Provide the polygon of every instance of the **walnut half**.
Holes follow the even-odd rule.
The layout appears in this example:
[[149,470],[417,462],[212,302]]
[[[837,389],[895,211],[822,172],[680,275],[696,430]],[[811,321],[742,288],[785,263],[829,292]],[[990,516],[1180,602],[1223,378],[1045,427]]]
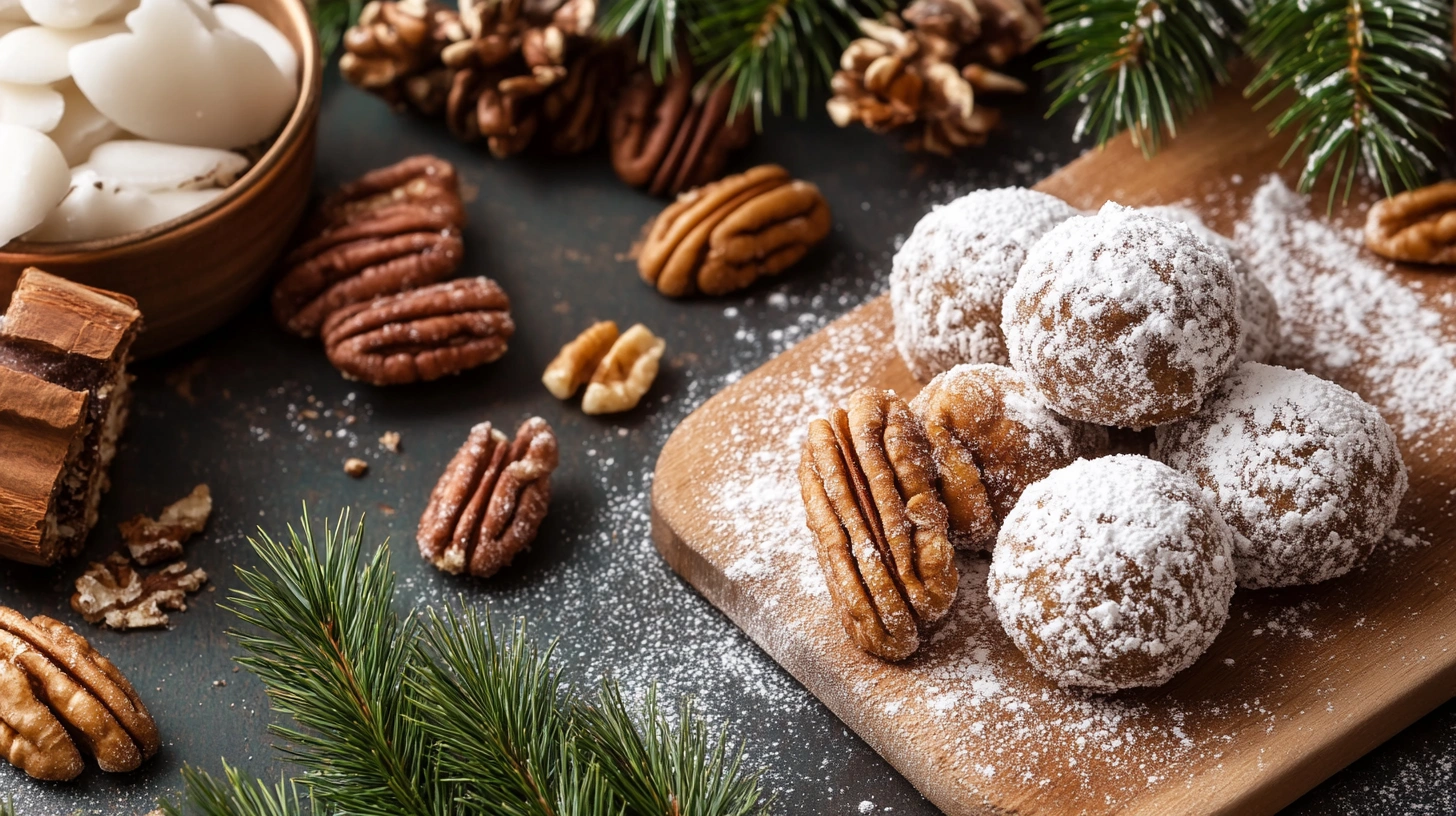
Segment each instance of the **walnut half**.
[[1449,180],[1415,190],[1408,191],[1376,203],[1369,210],[1364,232],[1367,247],[1379,255],[1398,261],[1439,264],[1456,264],[1456,180]]
[[925,431],[904,400],[888,390],[862,389],[849,397],[848,410],[835,409],[828,418],[813,421],[798,473],[809,527],[816,537],[819,560],[835,607],[850,638],[863,650],[889,660],[905,659],[917,650],[929,628],[947,614],[958,588],[958,575],[948,534],[948,514],[935,489],[935,472]]
[[589,415],[623,412],[634,408],[650,388],[657,375],[660,361],[665,349],[665,341],[657,337],[642,324],[636,324],[618,337],[596,367],[582,400],[582,411]]

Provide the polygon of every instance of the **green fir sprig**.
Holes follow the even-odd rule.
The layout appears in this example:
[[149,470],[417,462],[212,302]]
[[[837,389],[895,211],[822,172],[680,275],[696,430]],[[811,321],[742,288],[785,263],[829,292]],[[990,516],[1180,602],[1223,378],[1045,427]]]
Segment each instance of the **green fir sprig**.
[[1147,157],[1157,152],[1164,136],[1175,137],[1178,123],[1208,102],[1214,88],[1228,81],[1227,63],[1238,53],[1236,38],[1245,23],[1240,0],[1051,0],[1045,10],[1050,22],[1042,37],[1055,53],[1037,67],[1060,69],[1050,86],[1057,93],[1048,115],[1074,104],[1083,105],[1073,138],[1078,140],[1090,134],[1099,146],[1126,129]]
[[245,628],[233,635],[248,654],[239,661],[263,680],[273,708],[297,724],[270,726],[286,742],[281,748],[303,773],[272,788],[225,765],[222,779],[188,768],[181,802],[164,804],[168,816],[296,816],[311,814],[417,814],[433,816],[756,816],[771,807],[757,773],[744,770],[741,745],[732,748],[724,731],[710,736],[704,721],[685,700],[673,722],[659,710],[655,689],[637,710],[627,704],[615,682],[607,679],[589,700],[566,684],[554,660],[554,644],[539,649],[519,621],[507,635],[497,631],[489,616],[466,607],[417,615],[395,613],[395,584],[386,543],[364,557],[365,527],[343,514],[319,536],[306,515],[282,542],[263,534],[251,541],[263,567],[238,570],[244,586],[229,599]]
[[1266,64],[1246,91],[1265,105],[1290,92],[1294,99],[1270,126],[1275,134],[1290,128],[1296,133],[1289,154],[1305,157],[1298,186],[1307,193],[1328,170],[1332,178],[1330,204],[1341,189],[1347,199],[1357,176],[1374,175],[1388,194],[1419,185],[1436,167],[1436,157],[1445,152],[1437,133],[1441,123],[1449,119],[1452,87],[1451,4],[1435,0],[1259,0],[1250,20],[1248,51]]

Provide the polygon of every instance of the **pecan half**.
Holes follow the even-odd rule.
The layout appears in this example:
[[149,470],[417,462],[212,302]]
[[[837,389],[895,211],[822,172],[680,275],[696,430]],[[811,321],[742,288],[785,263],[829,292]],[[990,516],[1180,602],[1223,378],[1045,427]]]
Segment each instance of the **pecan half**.
[[809,527],[816,537],[818,557],[833,601],[848,635],[861,649],[889,660],[900,660],[916,652],[929,628],[946,615],[957,592],[958,576],[948,532],[948,512],[936,493],[934,467],[924,430],[905,402],[892,392],[863,388],[849,398],[848,410],[835,409],[828,418],[813,421],[798,473]]
[[718,296],[743,288],[763,276],[778,274],[802,258],[810,248],[828,235],[832,224],[828,204],[815,185],[792,179],[786,170],[776,165],[763,165],[683,194],[647,225],[646,237],[637,249],[638,268],[643,279],[667,296],[683,296],[695,291]]
[[619,337],[619,331],[615,321],[599,321],[590,326],[562,348],[543,373],[542,381],[550,393],[557,398],[564,400],[574,395],[581,386],[589,382],[603,359]]
[[75,581],[75,589],[70,602],[72,608],[88,622],[119,630],[164,627],[170,622],[165,610],[186,611],[186,594],[197,592],[208,579],[202,569],[190,570],[185,562],[176,562],[145,576],[136,570],[126,555],[114,553],[103,562],[92,562],[86,572]]
[[597,365],[582,400],[582,411],[589,415],[623,412],[634,408],[650,388],[657,375],[660,361],[665,349],[665,341],[657,337],[642,324],[636,324],[618,337]]
[[558,445],[549,424],[535,416],[520,426],[512,443],[488,422],[474,426],[465,444],[451,460],[434,489],[419,524],[417,539],[421,554],[439,569],[454,574],[465,572],[478,577],[489,577],[510,563],[514,556],[532,543],[550,503],[550,476],[558,464]]
[[646,186],[652,195],[673,195],[720,178],[731,153],[748,145],[753,135],[753,118],[745,112],[729,120],[734,87],[731,83],[721,84],[705,95],[694,94],[695,77],[685,57],[660,87],[647,70],[638,70],[629,80],[613,112],[610,134],[613,166],[621,180],[634,187]]
[[183,553],[183,543],[204,529],[212,508],[210,491],[206,483],[195,487],[189,495],[166,507],[156,520],[141,514],[128,521],[119,524],[119,528],[132,559],[138,564],[145,566],[180,557]]
[[329,316],[321,331],[329,359],[346,377],[378,385],[390,385],[433,380],[497,360],[507,351],[507,342],[516,329],[509,313],[509,298],[499,285],[483,276],[454,280],[341,308]]
[[418,156],[370,173],[328,198],[304,234],[305,240],[283,260],[285,272],[273,291],[272,304],[278,323],[299,336],[314,336],[330,313],[343,306],[437,282],[455,271],[464,252],[460,232],[465,217],[455,172],[450,164],[431,156]]
[[[9,761],[36,777],[51,779],[73,778],[79,770],[73,738],[85,752],[94,756],[103,770],[117,772],[133,770],[160,749],[160,738],[153,720],[128,680],[77,633],[59,621],[41,615],[28,620],[14,610],[0,606],[0,666],[7,667],[0,671],[0,746]],[[60,742],[50,719],[63,723],[67,741]],[[24,682],[30,693],[17,685]]]
[[1438,264],[1456,264],[1456,180],[1448,180],[1415,190],[1404,192],[1376,203],[1369,210],[1364,232],[1367,247],[1379,255],[1398,261]]

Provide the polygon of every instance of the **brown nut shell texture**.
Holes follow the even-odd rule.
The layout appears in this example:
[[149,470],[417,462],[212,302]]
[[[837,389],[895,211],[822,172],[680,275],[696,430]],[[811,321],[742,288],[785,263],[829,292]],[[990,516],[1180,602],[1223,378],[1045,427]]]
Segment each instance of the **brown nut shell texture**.
[[28,620],[14,610],[0,606],[0,756],[38,780],[59,781],[73,779],[83,770],[82,752],[94,756],[102,770],[110,772],[132,771],[160,749],[160,737],[155,724],[133,687],[113,664],[94,650],[87,641],[64,624],[42,615]]
[[678,297],[698,292],[719,296],[748,286],[760,277],[778,274],[800,260],[809,249],[827,236],[833,224],[827,202],[814,184],[792,179],[784,167],[763,165],[683,194],[648,224],[645,238],[637,249],[638,268],[643,279],[667,296]]
[[1382,256],[1399,261],[1449,265],[1456,264],[1456,180],[1447,180],[1422,188],[1405,192],[1378,202],[1369,210],[1365,227],[1365,240],[1369,249]]
[[848,410],[838,409],[812,423],[798,473],[809,527],[816,537],[818,557],[834,604],[851,639],[865,651],[888,660],[900,660],[916,652],[929,628],[947,614],[957,592],[958,574],[948,536],[948,512],[938,496],[929,444],[920,423],[903,400],[887,390],[863,389],[850,396]]
[[509,310],[509,298],[499,285],[483,276],[445,282],[340,308],[324,324],[322,333],[328,358],[348,378],[383,386],[433,380],[497,360],[504,354],[515,329]]
[[730,120],[734,83],[722,83],[704,95],[694,91],[698,79],[685,55],[660,86],[655,82],[649,70],[638,70],[628,81],[613,112],[610,130],[612,163],[617,175],[630,186],[647,188],[652,195],[674,195],[720,178],[731,153],[748,145],[753,135],[753,118],[744,111]]
[[544,419],[535,416],[521,425],[513,442],[488,422],[476,425],[435,486],[419,524],[417,540],[422,556],[441,570],[455,574],[465,572],[478,577],[489,577],[508,565],[514,556],[532,543],[550,503],[550,476],[558,464],[558,446],[553,431]]
[[316,335],[330,314],[341,307],[441,281],[455,271],[463,255],[462,229],[464,214],[455,168],[447,162],[428,155],[412,157],[390,167],[370,172],[326,200],[303,234],[303,242],[283,260],[284,274],[273,290],[272,305],[276,320],[289,331],[307,338]]
[[619,331],[615,321],[600,321],[595,323],[562,348],[543,373],[542,382],[553,396],[562,400],[570,399],[583,385],[588,383],[602,361],[618,339]]

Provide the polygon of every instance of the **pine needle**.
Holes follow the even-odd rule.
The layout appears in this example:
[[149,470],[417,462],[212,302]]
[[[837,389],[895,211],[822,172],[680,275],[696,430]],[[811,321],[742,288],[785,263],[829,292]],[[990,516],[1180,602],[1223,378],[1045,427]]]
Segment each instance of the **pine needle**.
[[1157,152],[1165,135],[1173,138],[1179,123],[1209,101],[1214,87],[1228,82],[1227,63],[1238,51],[1236,37],[1244,22],[1241,0],[1051,0],[1045,8],[1050,23],[1042,38],[1057,53],[1037,66],[1063,68],[1050,87],[1059,92],[1049,108],[1048,117],[1073,103],[1083,105],[1073,138],[1078,141],[1090,134],[1099,146],[1125,130],[1148,158]]
[[303,811],[293,782],[281,781],[272,788],[258,780],[254,780],[224,762],[224,779],[219,780],[200,770],[187,766],[182,769],[186,791],[180,803],[161,802],[161,809],[166,816],[302,816]]
[[1449,120],[1452,80],[1451,5],[1433,0],[1303,0],[1299,3],[1261,0],[1251,17],[1248,44],[1250,54],[1268,61],[1246,91],[1264,105],[1291,91],[1296,98],[1270,125],[1275,134],[1292,127],[1296,134],[1287,159],[1300,152],[1306,157],[1299,181],[1300,190],[1307,193],[1328,170],[1332,178],[1329,201],[1331,208],[1340,190],[1347,201],[1357,176],[1376,177],[1388,195],[1420,184],[1432,171],[1444,148],[1437,134],[1441,122]]

